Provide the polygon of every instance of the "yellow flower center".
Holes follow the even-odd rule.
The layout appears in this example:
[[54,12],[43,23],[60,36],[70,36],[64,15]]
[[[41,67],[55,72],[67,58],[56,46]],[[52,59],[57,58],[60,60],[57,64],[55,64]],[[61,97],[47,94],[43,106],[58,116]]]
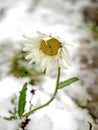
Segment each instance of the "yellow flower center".
[[54,38],[52,38],[46,41],[42,40],[41,43],[40,48],[42,51],[43,52],[47,55],[52,56],[58,54],[58,50],[62,47],[60,42],[56,39]]

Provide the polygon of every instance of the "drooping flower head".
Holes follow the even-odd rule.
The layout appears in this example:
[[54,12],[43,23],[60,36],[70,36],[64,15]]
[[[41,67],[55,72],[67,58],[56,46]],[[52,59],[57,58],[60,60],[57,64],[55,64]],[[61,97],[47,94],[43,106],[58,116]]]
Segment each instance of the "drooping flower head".
[[51,35],[48,36],[48,35],[43,34],[39,32],[38,31],[38,35],[36,37],[32,38],[31,38],[24,36],[27,40],[27,43],[26,43],[24,48],[23,49],[24,51],[28,51],[28,56],[27,54],[26,59],[30,60],[30,64],[34,62],[38,64],[40,67],[42,71],[46,70],[47,75],[50,71],[52,67],[59,68],[57,67],[61,67],[66,68],[66,65],[70,65],[71,61],[70,63],[70,58],[66,47],[66,43],[63,43],[58,37],[54,37]]

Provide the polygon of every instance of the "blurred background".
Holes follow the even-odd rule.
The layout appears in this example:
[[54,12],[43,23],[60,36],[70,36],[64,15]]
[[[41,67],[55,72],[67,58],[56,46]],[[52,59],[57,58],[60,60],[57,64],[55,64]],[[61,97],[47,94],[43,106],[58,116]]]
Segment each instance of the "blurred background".
[[[62,80],[75,76],[79,77],[79,81],[59,91],[57,96],[54,102],[46,108],[45,108],[32,115],[32,123],[28,125],[28,130],[42,130],[41,127],[37,128],[36,122],[40,122],[42,117],[46,116],[43,121],[47,121],[47,125],[50,130],[88,130],[88,126],[87,122],[90,121],[93,125],[93,130],[98,130],[98,0],[51,0],[53,1],[45,0],[0,0],[0,116],[6,116],[10,115],[9,110],[14,108],[16,104],[10,101],[17,98],[20,90],[24,83],[27,82],[29,83],[28,87],[29,87],[28,93],[32,88],[36,89],[36,93],[32,102],[34,105],[41,103],[45,102],[50,97],[53,92],[54,88],[53,88],[55,80],[56,72],[55,72],[49,76],[45,76],[40,72],[39,68],[34,65],[28,65],[28,61],[25,60],[26,53],[22,51],[24,40],[23,35],[25,35],[33,37],[37,31],[48,34],[53,34],[59,37],[67,43],[73,46],[67,46],[72,59],[73,65],[67,70],[62,71]],[[17,130],[16,123],[9,122],[0,119],[0,129],[5,130]],[[44,124],[43,129],[47,129]],[[28,100],[30,97],[29,93]]]

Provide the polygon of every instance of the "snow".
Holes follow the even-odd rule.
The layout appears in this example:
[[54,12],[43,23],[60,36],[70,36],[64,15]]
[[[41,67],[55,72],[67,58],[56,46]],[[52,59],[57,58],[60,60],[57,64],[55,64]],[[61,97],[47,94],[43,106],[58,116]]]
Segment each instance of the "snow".
[[29,130],[31,129],[38,130],[44,130],[42,129],[47,130],[53,130],[53,123],[51,119],[51,118],[46,115],[42,116],[44,117],[37,119],[39,118],[33,117],[31,118],[35,119],[31,121],[28,127]]

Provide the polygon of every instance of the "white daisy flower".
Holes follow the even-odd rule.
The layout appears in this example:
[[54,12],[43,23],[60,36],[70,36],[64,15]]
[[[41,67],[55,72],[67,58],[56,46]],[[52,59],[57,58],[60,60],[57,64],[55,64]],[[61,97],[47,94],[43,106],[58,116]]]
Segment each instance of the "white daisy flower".
[[38,31],[38,36],[37,36],[33,38],[28,37],[24,36],[27,40],[28,40],[23,49],[24,51],[28,51],[28,56],[27,54],[26,59],[30,60],[30,64],[34,62],[40,65],[40,67],[42,71],[46,70],[46,74],[48,74],[50,71],[52,67],[59,68],[57,67],[61,67],[66,68],[68,66],[66,65],[71,65],[71,62],[70,57],[67,50],[66,46],[67,44],[62,42],[58,37],[54,37],[51,35],[48,36],[48,35],[43,34],[39,32]]

